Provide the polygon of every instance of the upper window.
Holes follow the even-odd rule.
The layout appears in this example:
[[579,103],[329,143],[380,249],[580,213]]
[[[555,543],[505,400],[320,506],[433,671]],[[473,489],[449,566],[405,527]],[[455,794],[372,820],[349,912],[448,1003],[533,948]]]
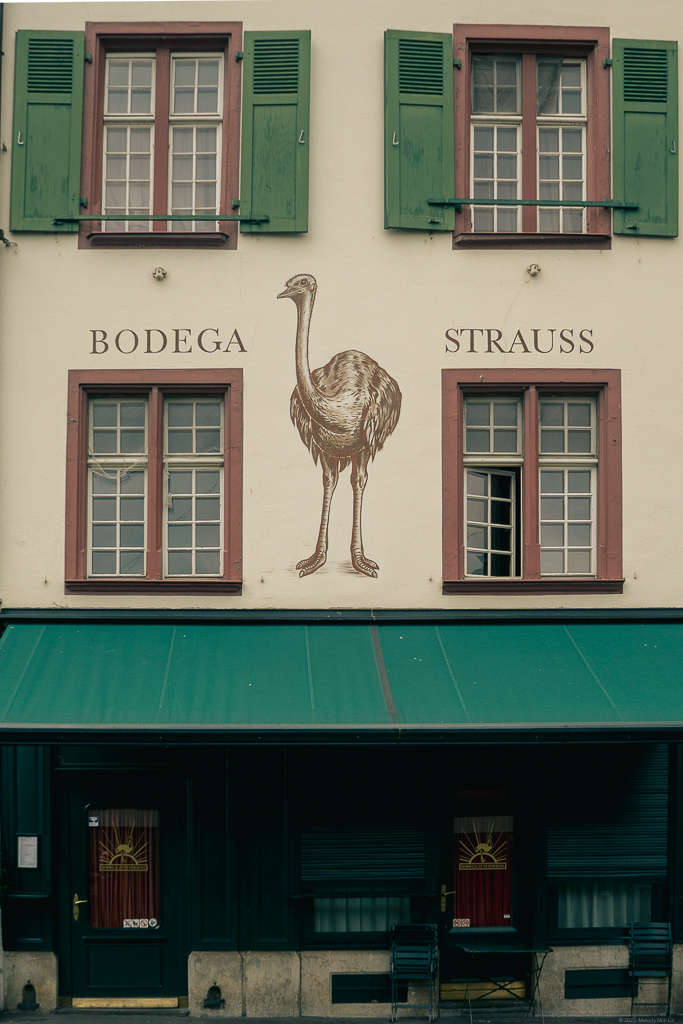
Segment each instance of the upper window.
[[[460,54],[462,85],[455,90],[456,148],[456,196],[473,200],[456,215],[456,244],[481,245],[524,245],[524,235],[541,235],[546,245],[572,244],[609,246],[610,212],[599,207],[571,206],[572,202],[596,201],[610,196],[609,135],[609,75],[601,63],[609,54],[609,32],[605,29],[545,28],[510,26],[455,26],[455,51]],[[515,200],[532,201],[533,205],[515,205]]]
[[[84,175],[89,209],[99,210],[111,220],[82,222],[81,245],[232,246],[236,243],[236,222],[212,220],[212,214],[237,214],[237,127],[235,100],[241,68],[233,55],[240,45],[237,25],[206,23],[198,33],[181,24],[162,32],[151,26],[123,26],[114,33],[109,26],[88,26],[88,46],[93,52],[93,78],[98,86],[89,93],[86,75],[86,124],[92,104],[92,150],[85,150]],[[172,218],[151,220],[151,216]]]
[[71,372],[72,406],[70,413],[67,494],[67,592],[88,591],[172,590],[176,592],[209,592],[238,591],[241,578],[240,537],[240,478],[241,469],[240,370],[178,373],[169,370],[153,379],[136,371],[116,373]]
[[444,590],[452,593],[479,587],[479,592],[508,592],[513,589],[543,592],[621,592],[621,488],[619,402],[619,371],[576,371],[570,378],[558,371],[537,371],[521,376],[517,371],[487,371],[487,384],[480,384],[478,371],[445,370],[444,375]]

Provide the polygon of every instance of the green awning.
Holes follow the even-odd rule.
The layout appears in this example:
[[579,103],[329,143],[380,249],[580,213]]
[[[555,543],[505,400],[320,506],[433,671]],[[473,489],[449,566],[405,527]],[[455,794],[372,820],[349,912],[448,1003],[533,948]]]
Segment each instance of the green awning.
[[0,639],[0,726],[4,729],[160,728],[277,729],[429,728],[466,730],[492,728],[683,723],[682,623],[549,623],[345,624],[279,624],[154,625],[103,623],[10,624]]

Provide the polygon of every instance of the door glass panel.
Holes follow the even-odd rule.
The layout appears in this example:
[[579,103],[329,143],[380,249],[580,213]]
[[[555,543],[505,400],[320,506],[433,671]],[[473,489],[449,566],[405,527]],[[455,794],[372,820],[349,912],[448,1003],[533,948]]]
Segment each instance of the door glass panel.
[[156,928],[159,924],[158,854],[158,811],[127,808],[89,809],[88,813],[90,890],[89,895],[90,924],[92,928]]
[[454,818],[455,858],[455,870],[454,927],[503,927],[512,925],[512,889],[511,884],[512,828],[512,816],[488,815],[484,817]]

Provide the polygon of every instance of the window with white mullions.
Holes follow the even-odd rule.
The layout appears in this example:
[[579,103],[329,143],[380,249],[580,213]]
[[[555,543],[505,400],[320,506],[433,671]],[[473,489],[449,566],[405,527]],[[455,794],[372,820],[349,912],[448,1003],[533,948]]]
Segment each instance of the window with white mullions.
[[[180,127],[174,126],[172,130],[171,145],[171,213],[175,215],[208,214],[217,212],[219,146],[219,131],[217,126]],[[172,231],[216,231],[217,221],[172,221]]]
[[496,399],[468,397],[465,402],[465,454],[493,454],[508,455],[521,453],[521,411],[519,399],[515,398],[507,399],[502,396]]
[[91,576],[120,576],[145,575],[145,492],[146,472],[142,470],[108,469],[93,469],[90,475],[91,489]]
[[472,59],[472,114],[503,114],[508,115],[521,114],[521,61],[518,56],[509,54],[495,55],[473,54]]
[[[108,57],[105,71],[106,81],[103,167],[103,212],[109,215],[150,215],[152,208],[152,172],[154,89],[155,59],[150,57],[130,58]],[[104,221],[104,231],[150,231],[150,221]]]
[[515,485],[514,473],[497,470],[486,471],[467,469],[466,474],[466,571],[467,575],[509,577],[514,575]]
[[89,576],[140,576],[145,574],[147,445],[147,402],[138,398],[122,399],[108,397],[90,400],[88,469],[89,491],[89,517],[88,530]]
[[[554,56],[538,56],[537,61],[538,198],[556,201],[585,200],[586,105],[585,98],[585,61]],[[586,231],[586,213],[583,207],[569,207],[538,208],[538,230],[542,232],[581,233]]]
[[579,456],[594,456],[596,451],[596,408],[594,399],[580,396],[566,398],[556,397],[542,399],[539,404],[540,438],[540,457],[559,454]]
[[[584,200],[584,129],[557,127],[552,128],[540,127],[538,133],[538,150],[539,200]],[[580,207],[574,208],[539,208],[539,231],[581,233],[584,229],[584,209]]]
[[[519,178],[519,128],[515,125],[495,125],[473,124],[473,199],[517,199]],[[473,210],[473,231],[494,232],[517,232],[519,227],[519,207],[474,205]]]
[[593,542],[594,497],[593,468],[575,469],[554,468],[540,470],[541,570],[542,574],[590,574],[594,572]]
[[[174,215],[206,215],[218,212],[222,102],[222,58],[218,55],[205,55],[194,57],[179,55],[172,59],[170,116],[171,124],[170,213]],[[215,231],[219,225],[216,221],[172,221],[172,231]]]
[[222,573],[223,495],[223,400],[215,397],[187,398],[167,398],[165,414],[166,430],[165,458],[168,492],[165,520],[166,576],[217,576]]

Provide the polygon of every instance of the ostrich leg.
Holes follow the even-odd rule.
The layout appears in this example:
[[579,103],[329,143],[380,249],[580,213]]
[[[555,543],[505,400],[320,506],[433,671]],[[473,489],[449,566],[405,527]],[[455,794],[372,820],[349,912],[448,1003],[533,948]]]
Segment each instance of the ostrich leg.
[[325,564],[328,550],[328,529],[330,508],[333,494],[337,484],[339,473],[338,462],[329,459],[321,451],[320,460],[323,471],[324,493],[321,520],[318,539],[314,553],[310,558],[299,561],[296,566],[301,577],[312,573]]
[[354,493],[353,508],[353,521],[351,545],[351,558],[354,569],[371,577],[377,577],[378,565],[364,555],[361,526],[363,493],[367,480],[367,469],[370,453],[364,449],[353,458],[352,465],[351,481]]

